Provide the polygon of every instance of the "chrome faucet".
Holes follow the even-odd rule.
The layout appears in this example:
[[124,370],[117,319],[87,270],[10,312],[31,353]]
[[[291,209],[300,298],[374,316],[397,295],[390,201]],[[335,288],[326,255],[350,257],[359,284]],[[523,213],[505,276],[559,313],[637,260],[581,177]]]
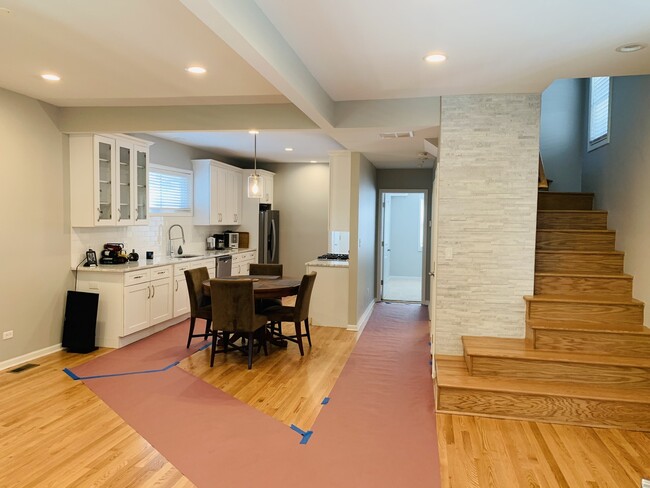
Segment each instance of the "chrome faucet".
[[[171,234],[174,227],[180,227],[181,235],[180,239],[182,239],[182,243],[185,244],[184,230],[180,224],[173,224],[168,231],[169,245],[169,249],[170,257],[174,257],[174,251],[173,240],[178,239],[180,237],[172,238]],[[182,246],[179,245],[177,252],[180,256],[183,252]]]

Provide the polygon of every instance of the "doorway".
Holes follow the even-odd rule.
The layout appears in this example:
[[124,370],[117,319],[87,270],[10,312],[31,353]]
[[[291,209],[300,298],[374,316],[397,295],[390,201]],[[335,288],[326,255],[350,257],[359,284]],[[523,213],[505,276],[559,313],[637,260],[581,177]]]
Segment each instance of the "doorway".
[[424,275],[427,247],[426,229],[427,217],[427,192],[423,190],[388,191],[383,189],[380,194],[380,205],[381,209],[379,295],[381,300],[388,301],[420,302],[424,301]]

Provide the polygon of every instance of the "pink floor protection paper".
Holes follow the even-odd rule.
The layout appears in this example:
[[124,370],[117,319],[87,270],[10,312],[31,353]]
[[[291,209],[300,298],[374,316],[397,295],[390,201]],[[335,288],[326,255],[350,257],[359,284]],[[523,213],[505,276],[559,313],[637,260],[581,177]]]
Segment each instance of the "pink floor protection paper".
[[[84,379],[84,383],[198,487],[240,487],[381,488],[435,488],[440,486],[440,480],[426,308],[418,305],[378,304],[311,431],[303,434],[176,367],[153,373]],[[167,330],[133,345],[108,354],[74,370],[75,374],[85,377],[111,373],[113,365],[123,372],[133,367],[143,370],[157,370],[190,354],[185,348],[188,324]],[[197,341],[194,351],[205,344]],[[109,359],[116,354],[119,360]]]

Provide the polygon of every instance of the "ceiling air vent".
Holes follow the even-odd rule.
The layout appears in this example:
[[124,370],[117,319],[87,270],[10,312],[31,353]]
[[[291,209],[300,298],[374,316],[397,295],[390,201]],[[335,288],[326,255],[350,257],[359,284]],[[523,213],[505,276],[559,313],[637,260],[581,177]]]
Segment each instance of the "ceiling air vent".
[[379,135],[380,139],[386,139],[407,138],[411,138],[414,136],[413,131],[403,131],[399,132],[388,132],[380,133]]

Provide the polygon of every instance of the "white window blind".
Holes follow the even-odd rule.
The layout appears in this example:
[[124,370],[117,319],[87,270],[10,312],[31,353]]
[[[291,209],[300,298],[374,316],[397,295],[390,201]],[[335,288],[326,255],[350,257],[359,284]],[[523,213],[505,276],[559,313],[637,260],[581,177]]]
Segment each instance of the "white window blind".
[[596,77],[590,79],[589,119],[589,126],[588,149],[590,150],[601,146],[609,142],[610,98],[610,77]]
[[193,210],[192,205],[192,193],[193,173],[190,171],[155,165],[150,165],[149,176],[149,205],[151,213],[160,215],[173,214],[191,215]]

